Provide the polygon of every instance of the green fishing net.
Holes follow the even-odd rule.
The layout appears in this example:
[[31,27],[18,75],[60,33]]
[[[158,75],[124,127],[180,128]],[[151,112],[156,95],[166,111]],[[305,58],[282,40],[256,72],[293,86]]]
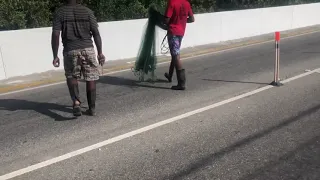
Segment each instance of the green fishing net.
[[164,23],[164,16],[156,10],[154,6],[149,7],[149,15],[145,30],[144,31],[141,42],[139,50],[133,71],[136,77],[137,76],[138,76],[140,81],[144,81],[147,74],[151,76],[151,80],[155,80],[155,71],[157,63],[156,48],[156,28],[157,26],[164,30],[168,29]]

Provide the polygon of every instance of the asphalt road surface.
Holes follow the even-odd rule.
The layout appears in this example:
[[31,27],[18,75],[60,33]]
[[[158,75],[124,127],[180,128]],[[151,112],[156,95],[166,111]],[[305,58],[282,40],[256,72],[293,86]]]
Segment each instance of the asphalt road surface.
[[[187,74],[187,91],[170,91],[171,84],[164,82],[163,73],[168,70],[168,64],[161,64],[156,71],[159,81],[155,83],[139,82],[132,72],[128,71],[102,77],[98,84],[97,117],[91,117],[84,115],[75,120],[72,115],[71,102],[66,85],[64,84],[8,95],[0,96],[0,179],[7,179],[12,175],[13,179],[49,180],[83,179],[87,180],[126,179],[172,179],[249,180],[253,179],[284,180],[316,180],[320,178],[320,74],[316,71],[300,77],[296,76],[320,67],[320,32],[281,40],[280,75],[282,79],[297,77],[296,79],[290,79],[281,87],[271,87],[267,85],[273,80],[273,71],[275,54],[273,42],[187,59],[183,61]],[[85,85],[81,83],[81,93],[86,107]],[[249,92],[253,94],[242,95]],[[176,80],[175,75],[173,85]]]

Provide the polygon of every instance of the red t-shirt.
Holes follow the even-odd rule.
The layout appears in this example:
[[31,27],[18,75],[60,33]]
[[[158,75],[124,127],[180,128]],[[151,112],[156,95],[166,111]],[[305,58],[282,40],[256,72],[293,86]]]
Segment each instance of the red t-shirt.
[[189,16],[193,15],[192,9],[190,3],[186,0],[168,0],[168,3],[167,8],[165,14],[166,17],[170,18],[169,24],[168,33],[173,35],[184,36],[185,31],[187,22],[188,15]]

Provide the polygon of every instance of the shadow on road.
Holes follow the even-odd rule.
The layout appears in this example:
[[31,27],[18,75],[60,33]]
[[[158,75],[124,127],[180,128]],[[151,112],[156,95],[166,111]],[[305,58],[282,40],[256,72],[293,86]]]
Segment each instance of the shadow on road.
[[71,107],[61,105],[57,104],[49,103],[37,102],[33,102],[25,100],[11,99],[0,99],[0,110],[14,111],[23,110],[32,110],[44,115],[45,115],[56,120],[57,121],[64,121],[76,119],[73,116],[72,118],[64,117],[54,112],[51,110],[55,110],[67,113],[72,113],[72,111]]
[[[104,77],[100,77],[100,80],[96,82],[100,83],[113,85],[122,86],[136,87],[140,87],[156,89],[169,89],[172,87],[165,87],[155,86],[143,84],[141,84],[146,82],[141,82],[136,80],[128,79],[120,77],[110,76],[102,76]],[[154,82],[150,82],[150,84],[163,83],[168,83],[168,81],[162,79],[158,79]]]
[[279,124],[271,127],[258,133],[251,135],[246,138],[235,143],[229,146],[224,148],[219,151],[202,158],[186,167],[185,169],[177,173],[163,179],[178,179],[183,178],[209,165],[226,155],[236,150],[237,149],[249,144],[250,143],[271,133],[287,126],[299,120],[304,117],[316,112],[320,109],[320,104],[312,108],[305,111],[299,113],[297,116],[286,119]]

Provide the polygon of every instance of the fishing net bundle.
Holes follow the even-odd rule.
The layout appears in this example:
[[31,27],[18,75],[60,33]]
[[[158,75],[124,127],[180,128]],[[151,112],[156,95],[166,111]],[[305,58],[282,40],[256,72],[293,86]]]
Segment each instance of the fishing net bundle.
[[[152,80],[155,80],[155,71],[157,63],[156,48],[156,27],[159,27],[164,30],[168,30],[165,24],[164,23],[164,17],[161,13],[156,10],[154,6],[151,6],[148,13],[149,15],[145,30],[144,31],[140,45],[140,46],[133,70],[135,76],[138,76],[140,81],[144,81],[146,76],[146,75],[150,75]],[[166,37],[163,39],[162,46],[163,44]]]

